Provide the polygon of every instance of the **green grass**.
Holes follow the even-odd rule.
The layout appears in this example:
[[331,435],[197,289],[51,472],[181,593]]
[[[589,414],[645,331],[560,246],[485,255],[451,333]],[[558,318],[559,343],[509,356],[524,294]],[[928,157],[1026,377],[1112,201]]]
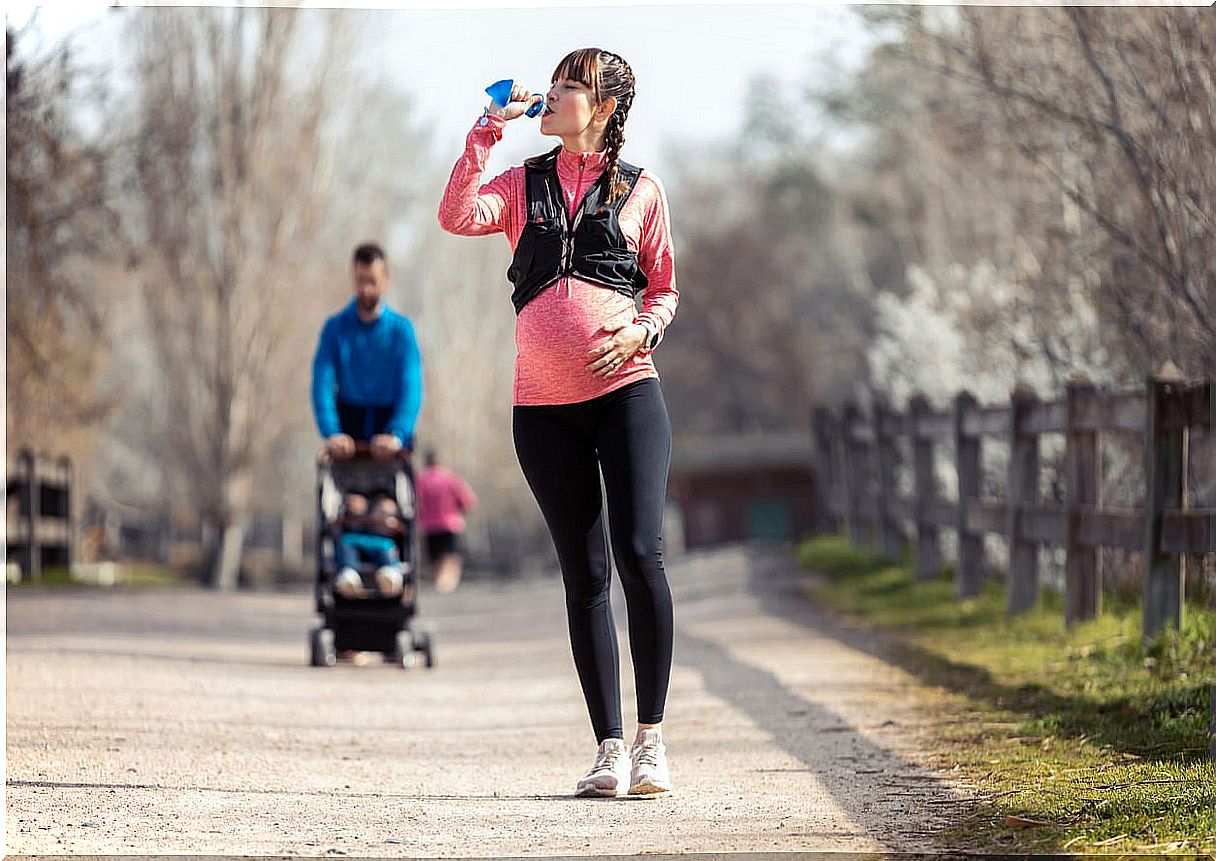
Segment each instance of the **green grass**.
[[952,718],[941,722],[941,749],[933,754],[939,765],[959,768],[983,803],[944,839],[953,845],[982,850],[1042,852],[1068,851],[1197,853],[1216,851],[1216,769],[1208,760],[1209,684],[1216,680],[1216,615],[1210,609],[1188,606],[1182,631],[1169,631],[1147,645],[1141,642],[1139,607],[1108,603],[1098,620],[1065,628],[1061,595],[1045,591],[1037,609],[1015,618],[1006,615],[1001,583],[988,583],[980,597],[959,601],[949,573],[931,581],[915,582],[911,560],[886,563],[834,537],[809,540],[798,549],[802,566],[827,578],[816,592],[833,607],[894,635],[886,656],[942,692]]
[[120,566],[119,581],[122,585],[135,587],[194,586],[198,584],[166,565],[160,565],[153,563],[127,563]]
[[113,587],[99,585],[72,579],[68,568],[60,566],[50,566],[43,569],[38,582],[24,581],[18,584],[8,583],[8,589],[71,588],[85,589],[125,587],[154,587],[192,585],[191,582],[169,567],[152,563],[123,563],[118,566],[115,583]]

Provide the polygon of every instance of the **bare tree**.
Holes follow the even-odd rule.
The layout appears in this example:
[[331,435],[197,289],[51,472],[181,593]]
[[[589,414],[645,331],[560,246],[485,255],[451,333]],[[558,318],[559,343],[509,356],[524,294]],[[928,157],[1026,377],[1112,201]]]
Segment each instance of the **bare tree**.
[[341,17],[326,15],[308,30],[305,14],[294,9],[143,9],[129,19],[136,52],[137,114],[133,161],[136,206],[130,224],[130,243],[141,259],[140,272],[167,423],[160,454],[173,468],[173,495],[193,502],[213,538],[210,583],[219,588],[234,587],[256,482],[299,413],[301,387],[294,384],[308,363],[325,292],[311,253],[330,205],[332,144],[328,122],[339,85],[334,72],[342,66]]
[[74,90],[82,86],[81,73],[66,42],[42,53],[21,51],[22,34],[6,29],[7,158],[6,191],[7,312],[7,436],[10,448],[53,445],[56,454],[72,453],[81,461],[95,439],[97,422],[114,406],[115,399],[94,389],[104,365],[105,307],[96,279],[116,251],[117,225],[107,190],[110,154],[104,146],[89,140],[73,125],[66,106]]
[[[887,14],[884,25],[895,24],[896,40],[871,63],[855,96],[895,163],[898,187],[912,203],[899,214],[919,244],[917,261],[940,280],[949,268],[985,263],[1018,288],[1018,314],[1029,314],[1035,324],[1016,347],[1065,373],[1080,366],[1129,382],[1169,357],[1199,375],[1216,360],[1216,263],[1209,250],[1216,242],[1215,187],[1216,22],[1205,9],[1024,9],[968,8],[944,14],[912,9]],[[1086,350],[1067,321],[1079,295],[1094,309],[1099,348]]]
[[[1100,252],[1111,258],[1103,273],[1103,295],[1151,360],[1172,353],[1195,374],[1210,366],[1216,354],[1216,307],[1212,293],[1216,269],[1210,250],[1216,242],[1216,160],[1212,157],[1216,136],[1216,22],[1205,10],[1157,9],[1141,16],[1104,10],[1063,9],[1034,23],[967,14],[964,44],[952,52],[996,99],[1005,122],[1003,126],[1022,154],[1080,210]],[[994,50],[993,32],[1010,30],[1026,33],[1008,52]],[[1060,149],[1064,138],[1069,158]]]

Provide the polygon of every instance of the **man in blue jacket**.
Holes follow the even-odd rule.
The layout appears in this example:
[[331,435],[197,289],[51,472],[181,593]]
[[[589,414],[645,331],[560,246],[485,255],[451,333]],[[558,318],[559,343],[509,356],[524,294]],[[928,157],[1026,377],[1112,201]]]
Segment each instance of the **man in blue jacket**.
[[373,455],[383,458],[394,456],[403,446],[412,449],[415,425],[422,401],[423,389],[420,354],[411,321],[387,306],[383,297],[390,281],[384,249],[373,243],[358,245],[353,256],[354,300],[343,310],[327,319],[322,329],[312,368],[312,403],[318,427],[331,456],[339,460],[353,455],[356,440],[370,442]]

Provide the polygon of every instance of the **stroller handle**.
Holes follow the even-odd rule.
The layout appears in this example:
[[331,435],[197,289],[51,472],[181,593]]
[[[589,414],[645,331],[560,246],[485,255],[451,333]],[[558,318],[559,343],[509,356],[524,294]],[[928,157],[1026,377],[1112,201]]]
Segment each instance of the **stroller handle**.
[[[408,462],[412,460],[412,451],[404,446],[399,449],[390,457],[377,457],[373,454],[370,443],[366,441],[356,441],[354,453],[351,457],[342,459],[343,462],[376,460],[383,461],[389,461],[394,460]],[[316,457],[318,464],[329,464],[335,460],[330,454],[326,447],[322,446]]]

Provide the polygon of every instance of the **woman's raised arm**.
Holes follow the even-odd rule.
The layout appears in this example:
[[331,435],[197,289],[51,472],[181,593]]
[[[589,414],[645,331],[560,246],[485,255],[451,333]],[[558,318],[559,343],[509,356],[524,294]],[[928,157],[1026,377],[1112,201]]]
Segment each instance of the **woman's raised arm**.
[[507,222],[515,211],[519,180],[515,174],[523,168],[512,168],[482,186],[481,179],[492,146],[500,140],[506,121],[491,115],[479,120],[467,136],[465,149],[455,165],[440,203],[438,217],[441,227],[450,233],[466,236],[486,235],[507,231]]

